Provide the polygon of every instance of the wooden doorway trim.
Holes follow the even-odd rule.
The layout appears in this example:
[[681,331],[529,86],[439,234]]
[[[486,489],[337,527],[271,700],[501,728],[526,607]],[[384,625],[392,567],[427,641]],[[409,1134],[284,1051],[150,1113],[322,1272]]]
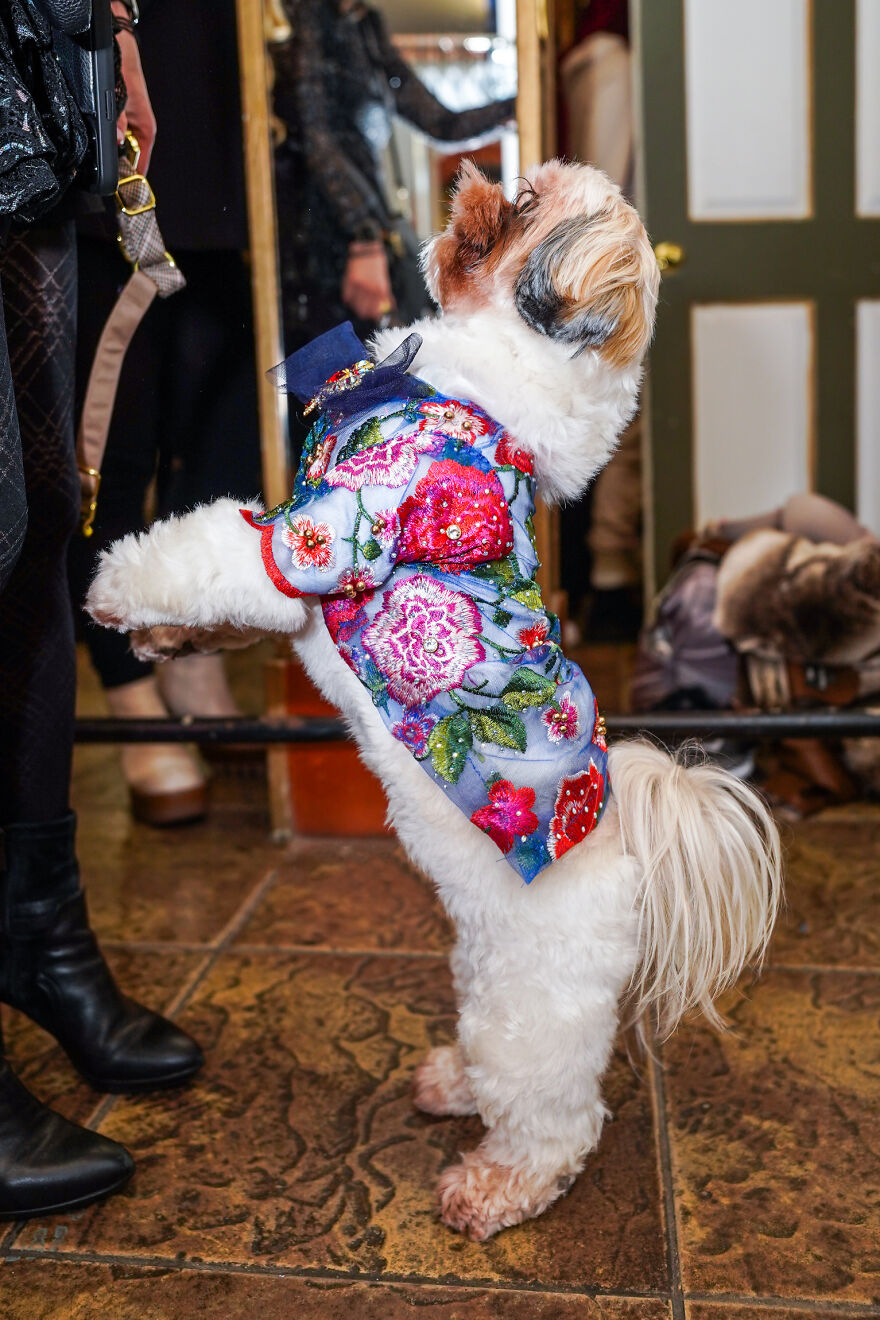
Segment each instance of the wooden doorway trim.
[[[255,329],[255,364],[258,398],[263,493],[270,507],[286,499],[290,491],[286,413],[286,402],[267,378],[266,371],[280,362],[283,356],[277,232],[268,73],[263,4],[247,0],[236,0],[239,66],[253,312]],[[293,827],[287,749],[282,746],[267,751],[267,767],[271,829],[278,838],[290,837]],[[289,651],[286,644],[266,667],[267,715],[286,714],[286,679]]]
[[[518,81],[517,120],[520,148],[520,172],[554,154],[555,148],[555,43],[553,39],[553,15],[550,0],[516,0]],[[561,580],[558,513],[539,497],[535,514],[535,528],[539,561],[538,581],[548,607],[559,615],[566,612],[560,588]]]

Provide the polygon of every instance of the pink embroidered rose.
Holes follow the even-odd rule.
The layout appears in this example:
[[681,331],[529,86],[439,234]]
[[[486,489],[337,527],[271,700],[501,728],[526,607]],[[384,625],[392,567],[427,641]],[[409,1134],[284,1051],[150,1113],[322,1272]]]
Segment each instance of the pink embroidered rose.
[[337,436],[330,434],[316,448],[306,468],[306,477],[308,481],[318,483],[326,472],[337,440]]
[[604,722],[600,717],[597,699],[594,698],[594,724],[592,740],[599,749],[603,751],[607,751],[607,745]]
[[439,452],[438,439],[430,434],[416,432],[402,437],[381,442],[371,446],[337,464],[326,476],[327,483],[334,487],[343,487],[352,491],[358,491],[364,486],[384,486],[395,489],[406,485],[412,476],[421,457],[424,453]]
[[562,780],[559,786],[548,841],[551,856],[557,859],[587,836],[596,825],[604,794],[604,778],[592,761],[588,770]]
[[467,596],[451,590],[430,576],[401,581],[386,596],[382,610],[364,633],[363,640],[386,680],[389,694],[408,708],[426,703],[439,693],[458,686],[469,668],[486,657],[479,639],[480,619],[476,604]]
[[418,716],[415,712],[408,712],[401,721],[393,726],[391,730],[393,736],[410,748],[417,759],[423,759],[428,755],[430,734],[436,722],[435,718],[425,715]]
[[489,805],[478,809],[471,815],[471,821],[491,837],[498,847],[505,853],[511,850],[518,836],[522,839],[535,831],[540,823],[532,809],[535,801],[535,792],[531,787],[516,788],[509,780],[499,779],[488,789]]
[[381,546],[387,547],[393,544],[397,537],[399,528],[397,511],[392,509],[378,511],[374,516],[371,526],[372,535]]
[[495,461],[500,466],[512,466],[529,475],[533,473],[534,464],[532,455],[523,449],[515,447],[511,438],[505,431],[496,447]]
[[480,563],[506,557],[513,545],[513,528],[501,481],[494,472],[485,473],[448,459],[432,464],[400,509],[401,534],[398,553],[400,562],[430,562],[445,570],[459,570]]
[[547,731],[548,739],[554,743],[574,739],[578,736],[580,729],[579,715],[577,709],[570,699],[568,695],[564,695],[556,706],[551,706],[541,717]]
[[548,636],[549,630],[549,624],[546,619],[542,619],[525,628],[518,631],[518,639],[526,649],[533,649],[542,645]]
[[422,403],[419,407],[424,419],[420,424],[420,429],[432,429],[450,438],[471,442],[488,432],[490,423],[486,417],[474,409],[462,403],[454,402],[441,402],[428,400]]
[[290,548],[293,564],[300,569],[314,568],[325,571],[333,565],[335,555],[332,547],[336,536],[328,523],[315,523],[303,514],[291,519],[290,525],[283,527],[281,540]]

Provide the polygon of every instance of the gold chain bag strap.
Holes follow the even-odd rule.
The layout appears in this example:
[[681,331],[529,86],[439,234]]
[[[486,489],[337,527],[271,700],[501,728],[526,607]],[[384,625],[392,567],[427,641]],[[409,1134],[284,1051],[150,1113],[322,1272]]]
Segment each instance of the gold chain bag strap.
[[91,536],[101,479],[101,469],[124,358],[136,330],[156,296],[166,298],[184,287],[186,281],[166,248],[156,220],[156,199],[149,182],[137,169],[140,152],[136,139],[129,131],[121,154],[119,183],[116,195],[119,246],[132,267],[132,274],[120,294],[102,331],[86,389],[77,439],[77,456],[82,488],[81,530],[85,536]]

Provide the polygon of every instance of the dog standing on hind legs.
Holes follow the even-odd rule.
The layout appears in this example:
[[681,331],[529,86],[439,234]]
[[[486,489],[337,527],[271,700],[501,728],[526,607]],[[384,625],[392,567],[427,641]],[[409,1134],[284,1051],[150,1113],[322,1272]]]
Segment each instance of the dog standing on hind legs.
[[448,228],[425,248],[425,274],[442,315],[375,337],[371,361],[348,329],[331,333],[285,363],[282,384],[319,408],[289,503],[267,513],[222,501],[123,540],[104,554],[87,603],[97,621],[130,632],[140,653],[159,659],[187,642],[203,647],[266,634],[287,634],[313,681],[344,714],[364,760],[386,786],[391,822],[412,859],[433,881],[458,933],[452,964],[459,1007],[458,1042],[432,1051],[415,1073],[415,1103],[431,1114],[479,1114],[487,1130],[482,1143],[442,1173],[438,1191],[443,1222],[479,1240],[541,1212],[568,1188],[599,1140],[606,1113],[601,1093],[624,999],[633,1018],[651,1013],[665,1034],[692,1008],[719,1022],[712,1002],[767,945],[781,893],[779,843],[771,816],[753,791],[713,766],[686,765],[644,742],[621,743],[608,752],[596,702],[584,676],[561,652],[557,623],[539,599],[532,519],[536,484],[550,501],[576,498],[607,460],[635,405],[657,297],[657,265],[638,216],[603,174],[552,161],[531,172],[514,203],[467,165],[459,178]]

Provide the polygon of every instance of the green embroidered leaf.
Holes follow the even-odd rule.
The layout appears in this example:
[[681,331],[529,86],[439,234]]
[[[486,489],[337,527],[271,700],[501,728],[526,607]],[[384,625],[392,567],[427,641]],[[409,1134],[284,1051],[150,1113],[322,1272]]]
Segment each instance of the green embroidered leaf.
[[434,769],[449,782],[454,783],[459,779],[464,768],[473,740],[470,724],[466,713],[461,712],[444,718],[435,725],[429,737],[429,748]]
[[530,609],[536,610],[542,608],[542,600],[540,591],[536,583],[532,582],[528,582],[526,586],[512,593],[513,598],[525,605]]
[[544,705],[554,696],[556,689],[555,683],[529,669],[522,668],[517,670],[510,681],[502,691],[501,698],[505,705],[514,710],[520,711],[528,707]]
[[384,442],[384,438],[380,425],[379,419],[372,417],[360,425],[351,435],[339,455],[338,461],[343,461],[371,446]]
[[526,729],[520,717],[504,706],[496,706],[483,711],[470,710],[470,720],[474,735],[481,743],[489,743],[522,752],[526,751],[527,737]]
[[525,529],[526,531],[533,549],[537,549],[537,541],[533,515],[530,514],[525,521]]
[[500,560],[493,561],[478,565],[470,570],[473,576],[491,582],[499,587],[508,587],[515,581],[515,571],[510,559]]
[[372,561],[380,557],[382,552],[381,547],[375,539],[371,538],[361,548],[362,553],[368,561]]
[[505,629],[512,619],[512,614],[506,610],[499,607],[495,611],[493,615],[493,622],[498,626]]

